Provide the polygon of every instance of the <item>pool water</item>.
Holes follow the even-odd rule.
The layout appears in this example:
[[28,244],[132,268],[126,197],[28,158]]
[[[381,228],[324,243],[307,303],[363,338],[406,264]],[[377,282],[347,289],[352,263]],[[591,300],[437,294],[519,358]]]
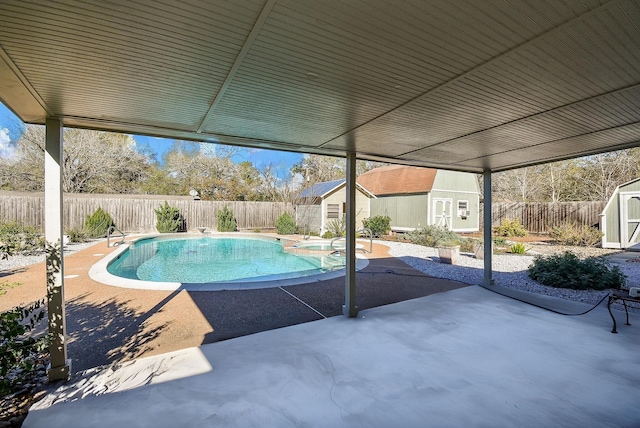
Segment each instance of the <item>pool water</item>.
[[202,283],[269,280],[313,275],[338,268],[344,267],[344,257],[296,255],[284,251],[282,243],[274,240],[246,238],[206,237],[186,238],[155,238],[138,241],[107,266],[107,271],[113,275],[136,280],[163,282]]

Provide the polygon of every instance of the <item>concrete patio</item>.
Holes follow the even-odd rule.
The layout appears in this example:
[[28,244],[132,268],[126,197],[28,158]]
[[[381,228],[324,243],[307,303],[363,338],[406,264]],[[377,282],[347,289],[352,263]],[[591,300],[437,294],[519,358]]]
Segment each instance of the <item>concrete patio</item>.
[[[289,427],[552,427],[640,427],[639,387],[640,383],[640,318],[631,313],[632,326],[624,326],[623,313],[617,312],[620,334],[611,334],[611,320],[604,304],[585,316],[565,317],[473,286],[361,311],[358,318],[333,317],[114,365],[80,375],[32,408],[23,427],[176,427],[180,426]],[[585,308],[579,304],[544,298],[557,309],[566,304],[567,313]]]

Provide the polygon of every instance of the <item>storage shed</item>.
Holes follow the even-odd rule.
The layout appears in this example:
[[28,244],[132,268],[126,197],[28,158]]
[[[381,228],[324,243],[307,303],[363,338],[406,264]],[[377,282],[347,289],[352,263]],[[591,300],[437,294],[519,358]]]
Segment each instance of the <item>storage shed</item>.
[[[317,183],[302,191],[300,195],[301,203],[296,206],[296,223],[312,231],[317,231],[321,234],[330,229],[330,223],[341,221],[346,212],[346,179]],[[370,199],[374,197],[368,190],[359,184],[356,184],[356,229],[362,228],[362,220],[370,216]]]
[[393,165],[373,169],[359,176],[357,182],[377,197],[370,200],[370,216],[385,215],[390,217],[393,231],[409,231],[429,225],[434,225],[458,232],[473,232],[479,230],[480,192],[478,180],[475,174],[427,168]]
[[618,186],[605,206],[600,216],[600,229],[603,234],[602,243],[602,248],[616,248],[640,251],[640,178],[634,180]]

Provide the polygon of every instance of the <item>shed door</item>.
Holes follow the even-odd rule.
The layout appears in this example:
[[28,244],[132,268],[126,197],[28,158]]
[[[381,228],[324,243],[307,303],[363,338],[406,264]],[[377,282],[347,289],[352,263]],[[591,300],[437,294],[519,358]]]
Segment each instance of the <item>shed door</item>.
[[438,227],[441,227],[447,230],[451,230],[452,226],[452,212],[453,200],[450,198],[434,198],[433,203],[434,211],[433,224]]
[[621,246],[624,248],[640,251],[640,193],[636,192],[631,193],[620,193],[620,226]]

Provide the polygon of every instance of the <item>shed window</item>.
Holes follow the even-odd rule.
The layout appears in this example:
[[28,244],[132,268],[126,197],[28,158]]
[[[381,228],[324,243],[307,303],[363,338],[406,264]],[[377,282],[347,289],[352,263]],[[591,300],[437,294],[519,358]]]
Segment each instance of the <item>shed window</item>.
[[468,201],[464,200],[460,201],[458,201],[458,208],[457,206],[458,217],[461,217],[462,219],[466,219],[470,214]]
[[327,218],[339,218],[339,204],[327,204]]

